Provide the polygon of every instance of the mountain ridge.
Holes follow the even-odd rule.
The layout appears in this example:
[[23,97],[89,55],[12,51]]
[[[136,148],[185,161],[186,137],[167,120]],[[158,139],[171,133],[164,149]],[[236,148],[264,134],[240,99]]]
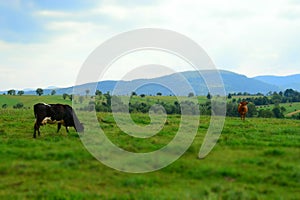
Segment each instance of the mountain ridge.
[[[205,95],[208,93],[208,89],[203,78],[204,77],[214,77],[210,75],[217,73],[215,70],[202,70],[200,71],[187,71],[175,73],[154,78],[145,78],[132,80],[128,81],[124,80],[107,80],[96,83],[88,83],[76,86],[77,90],[84,94],[87,89],[91,91],[98,89],[104,93],[108,92],[121,95],[130,95],[134,90],[137,94],[156,95],[159,91],[163,95],[176,95],[185,96],[192,92],[196,95]],[[217,70],[223,81],[226,93],[231,93],[246,92],[251,94],[255,94],[259,93],[266,94],[271,91],[281,91],[286,89],[290,89],[300,90],[300,74],[298,74],[287,76],[271,76],[273,75],[258,76],[250,78],[242,74],[240,74],[226,70]],[[74,86],[70,87],[62,88],[56,88],[56,94],[59,95],[65,93],[72,94]],[[36,94],[35,90],[25,91],[25,94],[30,95]],[[44,95],[49,95],[53,89],[46,89],[44,91]],[[117,90],[113,91],[116,86],[118,86]]]
[[292,74],[294,75],[280,76],[265,75],[253,77],[254,79],[259,80],[266,83],[270,84],[274,84],[278,86],[281,90],[289,89],[290,88],[300,91],[300,74]]

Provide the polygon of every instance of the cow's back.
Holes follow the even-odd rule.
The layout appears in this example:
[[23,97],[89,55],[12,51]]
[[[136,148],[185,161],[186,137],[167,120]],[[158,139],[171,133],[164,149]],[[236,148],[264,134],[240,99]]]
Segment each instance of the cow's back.
[[52,120],[54,120],[59,121],[64,119],[65,117],[65,112],[64,105],[60,104],[48,104],[50,105],[50,109],[52,114],[51,116]]
[[51,105],[51,109],[53,112],[54,113],[53,120],[60,121],[62,120],[65,126],[71,126],[75,127],[75,125],[74,120],[78,120],[76,116],[74,118],[74,112],[71,106],[64,104],[49,104]]

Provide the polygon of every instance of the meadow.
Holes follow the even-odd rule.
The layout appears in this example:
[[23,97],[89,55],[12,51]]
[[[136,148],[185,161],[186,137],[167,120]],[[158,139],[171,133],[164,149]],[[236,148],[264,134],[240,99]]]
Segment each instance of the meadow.
[[[32,105],[37,102],[43,102],[52,103],[57,102],[70,104],[71,100],[63,100],[61,96],[29,96],[15,97],[11,100],[7,101],[8,96],[0,96],[0,104],[6,103],[12,106],[22,100],[26,109],[0,109],[0,199],[300,199],[300,121],[291,119],[259,118],[247,118],[244,123],[238,118],[227,117],[221,136],[211,153],[204,159],[198,159],[197,156],[210,122],[210,116],[201,116],[198,131],[193,143],[183,156],[170,165],[158,171],[141,174],[133,174],[117,171],[104,165],[94,158],[84,147],[78,134],[71,127],[68,135],[64,129],[56,133],[56,125],[47,125],[41,128],[41,136],[36,139],[32,139],[34,119]],[[97,113],[100,125],[109,139],[120,147],[133,152],[149,152],[160,148],[167,144],[175,135],[180,122],[180,115],[168,115],[167,122],[159,134],[148,139],[136,139],[123,133],[117,126],[111,113]],[[135,113],[131,116],[137,124],[146,124],[150,122],[148,114]]]

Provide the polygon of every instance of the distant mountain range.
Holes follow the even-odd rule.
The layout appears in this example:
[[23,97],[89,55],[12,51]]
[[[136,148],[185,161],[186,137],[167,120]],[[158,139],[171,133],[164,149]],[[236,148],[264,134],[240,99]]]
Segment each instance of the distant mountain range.
[[290,88],[295,90],[300,91],[300,74],[294,74],[296,75],[282,76],[260,76],[254,77],[254,79],[273,85],[275,85],[280,88],[280,90],[290,89]]
[[[150,79],[138,79],[130,81],[103,81],[96,83],[89,83],[77,86],[76,87],[83,95],[88,88],[91,92],[95,90],[95,84],[96,88],[104,93],[108,92],[116,94],[130,95],[133,90],[138,94],[155,95],[159,92],[163,95],[178,95],[185,96],[192,92],[198,95],[207,95],[208,89],[202,76],[209,77],[215,72],[210,70],[204,70],[199,72],[195,71],[190,71],[182,72]],[[220,70],[219,73],[223,80],[225,89],[227,93],[247,92],[252,94],[261,93],[265,94],[271,91],[283,91],[286,89],[294,89],[300,91],[300,74],[288,76],[258,76],[253,78],[249,78],[243,75],[228,71]],[[56,88],[56,94],[60,95],[64,93],[71,94],[73,93],[73,87],[66,88]],[[54,87],[44,89],[44,95],[50,94]],[[25,91],[25,94],[36,94],[34,90]],[[113,91],[115,86],[119,86],[117,91]],[[187,79],[188,85],[185,84]]]

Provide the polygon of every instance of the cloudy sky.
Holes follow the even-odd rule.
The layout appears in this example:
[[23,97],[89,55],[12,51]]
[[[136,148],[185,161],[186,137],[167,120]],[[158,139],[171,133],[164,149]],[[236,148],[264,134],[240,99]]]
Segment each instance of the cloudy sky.
[[[100,1],[82,0],[0,0],[0,90],[32,88],[52,86],[64,87],[73,85],[82,65],[92,51],[99,45],[113,36],[130,30],[142,28],[161,28],[176,31],[190,38],[196,42],[207,52],[218,68],[232,71],[251,77],[264,74],[277,75],[285,75],[300,73],[300,1],[294,0],[243,0],[226,0],[222,1],[212,0],[147,0],[135,1],[107,0]],[[115,72],[111,79],[119,78]]]

